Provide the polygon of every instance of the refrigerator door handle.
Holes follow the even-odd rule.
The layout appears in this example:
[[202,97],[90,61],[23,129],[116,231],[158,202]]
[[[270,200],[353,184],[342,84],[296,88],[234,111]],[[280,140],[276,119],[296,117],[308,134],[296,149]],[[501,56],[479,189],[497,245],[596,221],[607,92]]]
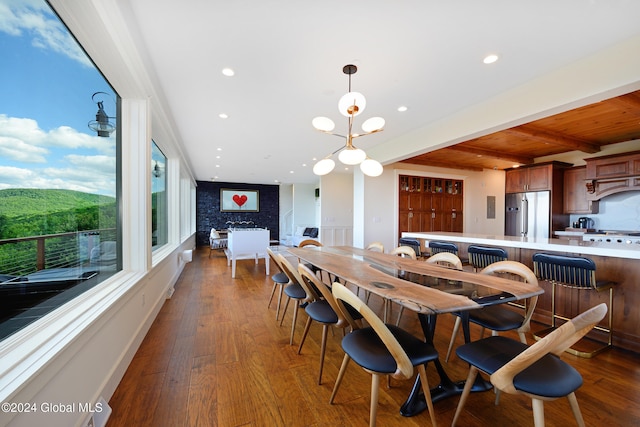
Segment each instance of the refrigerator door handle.
[[526,195],[523,195],[521,202],[521,235],[526,237],[528,232],[528,201],[526,197]]

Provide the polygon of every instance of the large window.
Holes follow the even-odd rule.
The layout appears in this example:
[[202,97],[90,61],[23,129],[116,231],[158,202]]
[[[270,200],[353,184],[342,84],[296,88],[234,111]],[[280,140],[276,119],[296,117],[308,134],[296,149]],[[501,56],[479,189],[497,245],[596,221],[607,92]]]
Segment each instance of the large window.
[[155,250],[168,242],[168,220],[167,197],[167,178],[166,169],[167,159],[158,147],[152,140],[152,162],[151,166],[152,180],[152,249]]
[[0,55],[3,59],[0,68],[0,340],[48,313],[121,269],[117,190],[118,96],[50,8],[44,1],[19,2],[0,0]]

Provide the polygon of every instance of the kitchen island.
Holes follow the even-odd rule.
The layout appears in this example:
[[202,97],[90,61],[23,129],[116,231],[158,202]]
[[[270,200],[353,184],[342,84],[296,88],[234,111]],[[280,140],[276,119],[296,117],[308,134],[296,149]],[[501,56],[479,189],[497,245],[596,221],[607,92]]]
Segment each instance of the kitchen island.
[[[613,345],[625,349],[640,353],[640,267],[640,244],[611,243],[549,238],[538,238],[446,232],[404,232],[401,237],[420,239],[426,248],[431,240],[454,242],[458,245],[460,258],[467,258],[467,249],[470,244],[505,248],[510,260],[519,261],[533,269],[532,257],[534,253],[541,252],[588,257],[596,263],[596,276],[598,280],[605,279],[617,282],[614,292],[613,312]],[[573,312],[560,313],[570,316],[603,302],[608,303],[608,292],[586,291],[566,288],[559,286],[557,290],[558,294],[558,301],[565,301],[564,308]],[[545,294],[540,296],[533,319],[541,325],[531,325],[534,330],[542,329],[551,324],[551,285],[541,280],[540,285],[545,290]],[[599,337],[594,333],[595,337],[604,341],[604,336]]]

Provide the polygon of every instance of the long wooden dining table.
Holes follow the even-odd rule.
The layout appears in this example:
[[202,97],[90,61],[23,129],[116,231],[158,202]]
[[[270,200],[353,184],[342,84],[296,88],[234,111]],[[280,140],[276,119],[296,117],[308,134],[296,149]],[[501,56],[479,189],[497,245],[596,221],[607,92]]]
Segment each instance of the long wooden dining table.
[[[420,321],[426,340],[432,342],[437,316],[442,313],[460,312],[462,319],[465,342],[470,341],[468,317],[468,311],[491,305],[526,299],[544,293],[543,289],[536,284],[510,280],[505,278],[451,269],[417,260],[347,246],[323,247],[287,248],[291,254],[325,272],[332,277],[351,284],[418,313]],[[439,360],[435,360],[435,365],[440,378],[440,384],[431,390],[433,402],[461,393],[464,382],[453,382],[446,373]],[[403,416],[412,416],[424,410],[426,406],[420,387],[419,378],[417,378],[409,397],[400,409]],[[491,388],[490,384],[479,379],[474,386],[473,391],[483,391]]]

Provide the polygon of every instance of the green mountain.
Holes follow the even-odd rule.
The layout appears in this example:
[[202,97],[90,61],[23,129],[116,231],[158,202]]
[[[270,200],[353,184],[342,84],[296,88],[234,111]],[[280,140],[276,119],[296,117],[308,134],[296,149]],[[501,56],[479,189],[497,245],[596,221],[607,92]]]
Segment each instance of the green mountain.
[[89,230],[116,228],[116,198],[68,190],[42,189],[6,189],[0,191],[0,239],[6,239],[44,235]]
[[0,191],[0,215],[10,218],[54,213],[93,207],[98,205],[113,204],[116,198],[111,197],[68,190],[46,189],[6,189]]

